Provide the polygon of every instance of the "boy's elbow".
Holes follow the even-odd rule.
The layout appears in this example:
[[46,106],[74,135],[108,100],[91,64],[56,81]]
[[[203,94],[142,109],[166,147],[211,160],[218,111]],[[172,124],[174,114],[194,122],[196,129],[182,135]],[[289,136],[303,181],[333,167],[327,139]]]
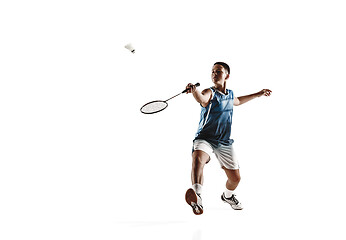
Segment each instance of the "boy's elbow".
[[204,103],[200,103],[202,107],[207,107],[208,106],[208,102],[202,102]]
[[236,106],[238,106],[242,104],[238,98],[237,97],[234,101],[233,105]]
[[205,107],[208,106],[209,102],[210,104],[210,99],[205,97],[203,98],[201,98],[200,101],[201,106]]

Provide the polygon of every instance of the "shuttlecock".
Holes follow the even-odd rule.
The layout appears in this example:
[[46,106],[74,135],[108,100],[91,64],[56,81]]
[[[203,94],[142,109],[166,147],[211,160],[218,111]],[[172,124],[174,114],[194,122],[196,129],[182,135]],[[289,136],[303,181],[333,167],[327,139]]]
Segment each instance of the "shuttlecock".
[[131,43],[130,43],[126,45],[125,44],[125,48],[132,52],[133,53],[135,53],[135,50]]

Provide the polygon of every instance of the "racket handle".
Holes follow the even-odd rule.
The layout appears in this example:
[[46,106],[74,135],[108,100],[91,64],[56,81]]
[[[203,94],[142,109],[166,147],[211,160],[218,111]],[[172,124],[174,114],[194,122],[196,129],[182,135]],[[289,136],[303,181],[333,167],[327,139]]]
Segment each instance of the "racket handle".
[[[200,86],[200,83],[196,83],[197,84],[193,85],[197,87]],[[188,89],[186,89],[181,93],[186,93]]]

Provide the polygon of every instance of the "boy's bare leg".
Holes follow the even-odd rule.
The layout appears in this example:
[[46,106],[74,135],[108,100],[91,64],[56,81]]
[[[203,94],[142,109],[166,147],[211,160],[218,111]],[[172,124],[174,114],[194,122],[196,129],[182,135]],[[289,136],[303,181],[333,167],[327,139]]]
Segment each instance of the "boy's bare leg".
[[203,179],[204,181],[203,174],[203,169],[205,165],[209,160],[210,158],[208,154],[203,151],[199,150],[195,150],[192,155],[192,163],[191,178],[192,184],[196,184],[197,183],[203,185]]
[[192,187],[188,189],[185,195],[185,199],[187,203],[191,206],[194,213],[194,214],[199,215],[203,213],[202,199],[201,198],[203,179],[203,169],[205,165],[209,160],[210,158],[208,154],[200,150],[195,150],[192,155],[192,166],[191,175]]
[[221,199],[225,202],[231,205],[232,208],[236,210],[241,210],[243,209],[242,205],[235,197],[234,191],[237,187],[239,183],[241,178],[240,176],[239,169],[234,170],[230,169],[226,169],[224,166],[223,168],[226,173],[228,179],[227,179],[225,192],[222,194]]
[[239,171],[239,169],[234,170],[230,169],[226,169],[225,167],[222,167],[224,170],[226,174],[228,179],[227,178],[226,187],[227,189],[232,191],[236,189],[241,179]]

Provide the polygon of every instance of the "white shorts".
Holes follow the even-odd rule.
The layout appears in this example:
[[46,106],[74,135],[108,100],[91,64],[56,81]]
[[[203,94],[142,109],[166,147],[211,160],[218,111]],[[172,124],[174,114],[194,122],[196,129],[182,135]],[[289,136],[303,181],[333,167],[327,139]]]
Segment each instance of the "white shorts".
[[203,151],[209,155],[209,157],[211,157],[213,152],[221,165],[221,167],[225,167],[227,169],[233,169],[231,170],[239,169],[239,164],[234,154],[233,147],[232,145],[221,145],[216,148],[213,147],[210,143],[205,140],[199,139],[195,139],[193,145],[193,151],[195,150],[199,150]]

